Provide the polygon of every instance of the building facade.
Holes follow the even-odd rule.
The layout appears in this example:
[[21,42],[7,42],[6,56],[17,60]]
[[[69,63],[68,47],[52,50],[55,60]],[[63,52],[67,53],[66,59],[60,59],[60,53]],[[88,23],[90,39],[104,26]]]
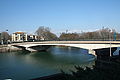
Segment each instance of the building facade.
[[28,41],[27,34],[24,32],[16,32],[12,34],[12,42],[19,42]]
[[37,36],[35,35],[30,34],[32,35],[28,35],[28,41],[37,41]]

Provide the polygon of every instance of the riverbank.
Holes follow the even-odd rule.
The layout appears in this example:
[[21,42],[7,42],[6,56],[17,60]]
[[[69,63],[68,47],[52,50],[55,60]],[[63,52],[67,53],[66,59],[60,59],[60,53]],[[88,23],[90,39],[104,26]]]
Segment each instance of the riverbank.
[[110,58],[110,61],[98,60],[96,60],[95,65],[94,67],[93,65],[93,68],[86,67],[86,69],[84,69],[78,66],[75,66],[75,67],[77,71],[71,71],[72,74],[66,74],[65,72],[61,72],[61,73],[48,76],[38,78],[34,79],[30,79],[33,80],[120,80],[120,75],[119,77],[120,71],[120,64],[119,60],[120,62],[120,57],[115,58],[117,59]]
[[46,76],[38,78],[32,79],[30,80],[64,80],[65,78],[65,76],[61,73],[57,73],[59,74],[49,75],[51,76]]
[[11,46],[7,45],[0,45],[0,53],[11,52],[16,51],[18,51],[22,50],[22,49]]

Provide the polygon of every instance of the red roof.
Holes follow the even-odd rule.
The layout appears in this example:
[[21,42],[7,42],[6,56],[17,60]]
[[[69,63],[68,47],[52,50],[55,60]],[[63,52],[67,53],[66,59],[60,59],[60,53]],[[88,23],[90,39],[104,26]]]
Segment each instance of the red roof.
[[14,32],[17,34],[22,34],[26,32],[24,32]]

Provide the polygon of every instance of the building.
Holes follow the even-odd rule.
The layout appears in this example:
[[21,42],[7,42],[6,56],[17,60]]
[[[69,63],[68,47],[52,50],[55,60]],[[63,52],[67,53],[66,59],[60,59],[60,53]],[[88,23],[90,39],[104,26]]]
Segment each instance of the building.
[[37,41],[37,36],[35,35],[29,34],[31,35],[28,35],[27,39],[28,37],[28,41]]
[[27,34],[24,32],[16,32],[12,34],[12,42],[19,42],[28,41]]

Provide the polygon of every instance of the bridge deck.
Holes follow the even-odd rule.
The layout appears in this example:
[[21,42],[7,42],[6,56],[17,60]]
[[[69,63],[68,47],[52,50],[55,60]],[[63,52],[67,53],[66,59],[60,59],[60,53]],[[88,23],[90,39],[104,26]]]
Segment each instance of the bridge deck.
[[[112,47],[120,47],[120,41],[43,41],[39,42],[29,42],[19,43],[9,44],[12,46],[25,47],[23,48],[30,51],[34,51],[34,49],[40,50],[38,49],[43,48],[47,46],[57,46],[62,45],[71,47],[75,47],[79,48],[88,49],[89,51],[93,51],[95,49],[107,48]],[[93,52],[92,52],[93,54],[95,53]]]
[[19,43],[15,43],[12,45],[17,44],[111,44],[109,43],[114,44],[120,44],[120,41],[41,41],[39,42],[29,42]]

